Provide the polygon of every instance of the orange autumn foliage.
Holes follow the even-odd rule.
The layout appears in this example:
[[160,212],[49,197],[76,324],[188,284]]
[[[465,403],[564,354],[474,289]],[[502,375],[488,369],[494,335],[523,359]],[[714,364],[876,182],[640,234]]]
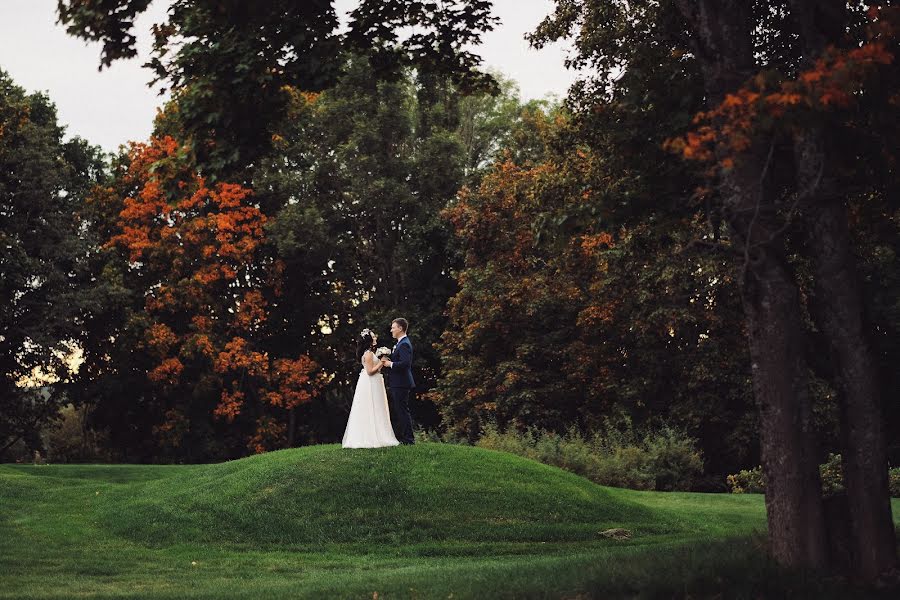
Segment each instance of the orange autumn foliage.
[[[231,375],[233,379],[232,388],[236,387],[236,381],[252,378],[261,400],[271,406],[288,410],[294,409],[317,396],[323,384],[318,364],[306,355],[293,359],[282,358],[271,361],[268,356],[252,350],[249,343],[244,338],[234,338],[227,344],[224,352],[220,352],[215,363],[215,368],[218,373]],[[238,398],[233,393],[223,392],[222,399],[215,412],[216,416],[223,416],[232,420],[240,410],[240,405],[245,397],[242,393]]]
[[267,319],[266,302],[259,290],[249,290],[244,295],[237,312],[236,319],[237,324],[242,328],[249,331],[258,327]]
[[257,454],[266,452],[283,446],[286,436],[286,429],[285,425],[269,417],[262,417],[256,421],[255,433],[248,442],[247,446],[252,452]]
[[[132,145],[127,170],[120,177],[117,197],[116,188],[98,189],[93,200],[112,218],[105,248],[118,250],[145,284],[143,307],[147,324],[142,340],[155,362],[147,367],[147,379],[155,384],[157,393],[178,405],[191,396],[198,379],[214,393],[210,416],[231,424],[246,413],[254,419],[249,425],[257,429],[249,448],[270,447],[279,436],[276,415],[305,403],[317,394],[322,384],[317,364],[305,355],[297,358],[272,357],[261,348],[268,318],[268,296],[281,294],[282,262],[264,260],[266,216],[255,203],[252,190],[236,183],[222,182],[212,185],[192,167],[187,148],[168,135]],[[177,436],[188,430],[178,420],[195,411],[167,410],[155,431],[166,445],[177,446]],[[270,413],[263,433],[255,423],[260,413]]]
[[191,323],[193,328],[197,331],[202,332],[207,332],[211,331],[213,325],[213,321],[210,317],[202,315],[193,315],[191,319]]
[[301,356],[295,359],[279,359],[274,362],[271,374],[272,383],[276,390],[277,398],[272,398],[268,401],[273,405],[288,409],[293,409],[311,400],[318,392],[317,378],[315,374],[319,366],[307,356]]
[[580,246],[583,252],[588,255],[592,255],[602,248],[612,248],[614,244],[612,236],[606,232],[597,233],[597,234],[582,236]]
[[714,168],[731,170],[740,156],[750,148],[761,129],[799,122],[805,112],[828,112],[852,107],[871,79],[876,75],[879,66],[892,64],[896,58],[893,50],[900,25],[900,8],[874,8],[869,11],[870,25],[870,39],[860,47],[847,49],[829,47],[812,67],[801,72],[794,79],[780,80],[774,73],[760,73],[739,90],[726,96],[716,108],[696,114],[693,121],[695,129],[680,137],[667,140],[664,147],[690,160],[712,163]]
[[223,373],[230,371],[239,371],[249,376],[262,376],[268,372],[268,358],[265,354],[253,351],[250,342],[243,338],[235,337],[225,345],[225,350],[219,353],[214,366],[216,372]]
[[180,355],[186,358],[193,358],[201,355],[208,359],[212,359],[216,356],[217,350],[210,337],[204,333],[185,336]]
[[220,401],[214,410],[214,415],[224,419],[230,423],[239,415],[244,404],[245,396],[243,392],[239,391],[234,391],[222,390]]
[[[236,339],[228,344],[227,351],[220,353],[216,363],[216,371],[233,377],[232,388],[237,387],[237,381],[248,378],[253,378],[261,401],[271,406],[287,410],[292,410],[308,402],[317,396],[324,383],[317,363],[307,356],[300,356],[294,359],[283,358],[269,361],[268,357],[248,350],[246,341]],[[216,416],[232,419],[240,412],[241,406],[246,397],[242,394],[237,398],[233,393],[223,392],[221,401],[215,412]]]
[[147,343],[159,357],[163,357],[167,355],[172,347],[177,343],[178,339],[170,327],[162,323],[154,323],[146,332]]
[[580,312],[578,316],[577,325],[579,328],[600,330],[603,325],[612,321],[615,314],[615,306],[611,303],[600,305],[589,305]]
[[[464,189],[442,214],[466,250],[465,267],[458,275],[459,292],[448,302],[449,325],[442,334],[441,351],[445,367],[443,381],[428,396],[458,431],[474,436],[487,421],[523,426],[536,423],[536,415],[555,415],[540,423],[544,426],[570,409],[554,405],[559,397],[576,398],[586,386],[577,371],[548,365],[553,356],[567,352],[574,342],[564,342],[565,347],[557,346],[552,331],[570,331],[582,307],[588,305],[605,314],[606,322],[591,321],[591,330],[601,336],[616,309],[599,294],[594,294],[591,282],[605,278],[607,255],[616,245],[613,234],[604,230],[606,223],[592,216],[607,192],[608,181],[601,177],[603,158],[588,146],[578,145],[539,163],[509,160],[495,163],[476,189]],[[536,128],[548,135],[566,126],[565,118],[549,118],[546,122],[535,116]],[[541,365],[535,369],[521,369],[522,365]]]
[[148,377],[152,382],[161,383],[169,385],[176,385],[183,370],[183,365],[179,359],[174,357],[164,359],[159,365],[148,373]]

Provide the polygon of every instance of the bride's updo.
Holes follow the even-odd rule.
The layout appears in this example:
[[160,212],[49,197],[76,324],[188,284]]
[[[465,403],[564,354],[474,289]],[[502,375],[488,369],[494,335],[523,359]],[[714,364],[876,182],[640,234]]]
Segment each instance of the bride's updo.
[[357,361],[361,360],[364,353],[368,350],[374,350],[375,344],[375,336],[367,327],[358,335],[357,353]]

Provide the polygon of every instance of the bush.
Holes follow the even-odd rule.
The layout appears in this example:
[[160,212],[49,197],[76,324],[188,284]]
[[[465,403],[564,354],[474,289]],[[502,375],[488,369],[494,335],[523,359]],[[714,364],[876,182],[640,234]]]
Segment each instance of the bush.
[[696,447],[696,441],[679,430],[665,426],[661,429],[651,432],[647,432],[644,437],[642,447],[646,449],[651,459],[648,471],[654,476],[654,488],[659,491],[687,490],[691,488],[694,478],[700,475],[703,471],[703,463],[701,453]]
[[763,493],[765,490],[765,479],[761,467],[758,466],[750,470],[741,470],[736,474],[728,475],[726,479],[727,483],[730,488],[732,493]]
[[[841,458],[840,454],[829,453],[827,461],[820,465],[820,475],[822,483],[822,493],[825,498],[845,491],[843,480]],[[756,467],[750,470],[743,470],[736,474],[727,476],[727,482],[733,493],[763,493],[765,489],[765,482],[761,467]],[[889,488],[891,497],[900,497],[900,468],[889,468]]]
[[679,430],[666,426],[639,433],[626,426],[625,430],[609,427],[604,431],[586,436],[574,429],[563,435],[552,432],[530,429],[524,432],[510,431],[502,432],[493,426],[488,426],[475,444],[479,447],[508,452],[567,470],[603,485],[635,489],[665,491],[690,489],[696,477],[702,473],[703,463],[695,441]]
[[820,476],[822,483],[822,493],[825,498],[844,491],[842,466],[841,463],[841,455],[837,454],[829,453],[827,461],[819,466]]
[[463,445],[467,445],[468,441],[463,437],[451,432],[447,432],[441,433],[435,430],[414,429],[414,441],[417,443],[425,443],[429,442],[436,443],[445,443]]
[[3,454],[0,454],[0,463],[6,462],[23,463],[32,462],[35,455],[33,450],[23,440],[19,439],[10,446],[6,450]]
[[86,409],[68,405],[60,410],[60,419],[47,428],[44,434],[44,442],[47,452],[47,459],[52,462],[60,463],[83,462],[103,462],[108,459],[101,449],[101,437],[86,425]]

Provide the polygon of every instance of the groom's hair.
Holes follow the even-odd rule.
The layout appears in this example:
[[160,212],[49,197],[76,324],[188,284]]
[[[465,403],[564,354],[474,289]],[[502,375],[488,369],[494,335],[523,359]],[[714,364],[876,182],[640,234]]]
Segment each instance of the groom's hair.
[[409,325],[408,321],[404,318],[397,318],[392,321],[392,323],[397,323],[399,327],[403,330],[404,333],[408,332]]

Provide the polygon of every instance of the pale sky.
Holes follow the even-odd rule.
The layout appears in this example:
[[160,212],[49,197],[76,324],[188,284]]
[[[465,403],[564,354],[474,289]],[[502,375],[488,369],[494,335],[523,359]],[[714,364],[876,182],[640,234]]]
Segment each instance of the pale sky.
[[[136,21],[139,57],[128,61],[117,61],[109,68],[98,71],[101,44],[82,41],[66,34],[62,26],[56,24],[56,0],[0,0],[0,67],[12,76],[16,84],[30,91],[45,91],[57,107],[61,124],[67,126],[68,135],[78,135],[110,152],[129,140],[144,140],[149,136],[156,108],[165,100],[147,87],[152,74],[141,66],[148,57],[151,45],[150,26],[164,17],[169,0],[154,0],[149,10]],[[564,68],[564,59],[571,46],[567,44],[555,44],[538,51],[531,49],[522,36],[532,30],[554,8],[553,0],[494,0],[494,14],[502,19],[496,30],[486,35],[479,52],[487,69],[497,69],[518,82],[523,98],[532,99],[552,94],[563,97],[577,74]],[[335,0],[338,13],[342,18],[359,0]]]

